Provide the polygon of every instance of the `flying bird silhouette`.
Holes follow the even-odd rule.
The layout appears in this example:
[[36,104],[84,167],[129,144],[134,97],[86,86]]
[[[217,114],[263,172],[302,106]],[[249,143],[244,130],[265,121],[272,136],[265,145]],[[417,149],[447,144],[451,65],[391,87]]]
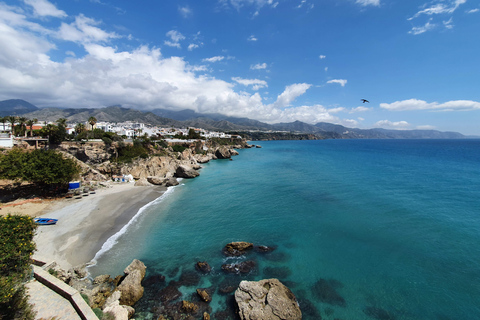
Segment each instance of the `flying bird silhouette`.
[[362,102],[365,103],[369,103],[369,101],[365,99],[361,99]]

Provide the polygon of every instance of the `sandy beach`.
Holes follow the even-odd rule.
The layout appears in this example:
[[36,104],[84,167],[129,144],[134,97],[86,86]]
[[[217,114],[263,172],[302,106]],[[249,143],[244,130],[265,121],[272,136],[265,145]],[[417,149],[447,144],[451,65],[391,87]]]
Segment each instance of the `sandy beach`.
[[33,257],[46,262],[54,261],[62,268],[67,270],[72,267],[90,262],[108,238],[116,233],[131,220],[140,208],[156,199],[166,191],[166,187],[136,187],[131,183],[126,183],[99,190],[95,194],[91,194],[80,199],[65,199],[48,202],[36,202],[32,201],[19,205],[12,209],[2,208],[2,215],[9,211],[36,216],[58,219],[57,225],[39,226],[34,239],[38,248]]

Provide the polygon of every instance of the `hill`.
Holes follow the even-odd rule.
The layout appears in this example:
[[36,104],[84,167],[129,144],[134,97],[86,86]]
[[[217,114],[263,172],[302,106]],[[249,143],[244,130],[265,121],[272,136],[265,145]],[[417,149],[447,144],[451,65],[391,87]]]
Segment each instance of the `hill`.
[[36,111],[39,108],[26,101],[19,99],[12,99],[8,100],[0,101],[0,116],[17,116]]

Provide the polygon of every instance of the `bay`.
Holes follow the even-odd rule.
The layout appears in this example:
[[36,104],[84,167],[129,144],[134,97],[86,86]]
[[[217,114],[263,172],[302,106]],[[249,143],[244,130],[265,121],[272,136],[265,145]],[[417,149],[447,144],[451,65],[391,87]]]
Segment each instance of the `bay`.
[[[288,286],[298,298],[305,319],[362,319],[480,319],[480,140],[321,140],[317,141],[261,141],[262,148],[240,150],[234,161],[218,160],[205,164],[198,179],[186,180],[143,210],[113,248],[99,257],[96,266],[90,269],[92,275],[108,273],[119,274],[135,257],[147,265],[147,275],[163,274],[167,281],[178,280],[182,275],[193,271],[196,261],[206,261],[214,268],[211,275],[201,276],[196,286],[179,288],[186,298],[198,287],[218,287],[226,281],[254,280],[277,277]],[[226,275],[220,270],[222,264],[233,262],[222,254],[223,245],[233,241],[245,241],[276,247],[275,251],[267,254],[254,253],[232,261],[254,259],[258,265],[251,273],[241,276]],[[145,298],[138,304],[136,318],[152,318],[152,292],[147,290]],[[217,291],[211,304],[214,313],[228,307],[227,299]]]

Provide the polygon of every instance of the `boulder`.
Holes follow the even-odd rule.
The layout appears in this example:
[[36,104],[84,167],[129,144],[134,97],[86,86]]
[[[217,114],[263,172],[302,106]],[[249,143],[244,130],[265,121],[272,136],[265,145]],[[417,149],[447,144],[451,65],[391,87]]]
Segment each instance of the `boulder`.
[[209,302],[213,299],[211,297],[206,290],[202,289],[197,289],[196,291],[200,298],[205,302]]
[[149,176],[148,178],[147,176],[147,181],[152,184],[155,185],[160,185],[164,184],[164,183],[166,179],[161,177]]
[[238,256],[242,255],[253,248],[253,244],[248,242],[231,242],[224,247],[223,252],[225,255],[230,256]]
[[211,154],[204,155],[202,154],[196,154],[195,156],[194,154],[194,159],[199,163],[206,163],[213,159]]
[[107,282],[109,282],[110,278],[110,275],[100,275],[96,277],[93,280],[93,284],[99,284]]
[[109,313],[113,315],[115,320],[127,320],[132,317],[135,311],[132,307],[128,306],[120,305],[120,301],[119,300],[122,294],[118,291],[116,291],[109,297],[105,303],[103,310],[103,314]]
[[149,182],[148,182],[146,178],[141,178],[135,182],[134,186],[151,186],[153,185]]
[[144,289],[141,283],[145,276],[146,268],[144,264],[140,260],[135,259],[124,271],[125,277],[118,286],[116,290],[121,292],[120,304],[130,306],[134,305],[143,295]]
[[290,290],[277,279],[266,279],[258,281],[242,281],[235,293],[235,300],[238,306],[240,319],[243,320],[298,320],[302,319],[302,314],[295,296]]
[[189,313],[193,313],[197,312],[198,308],[198,307],[195,303],[183,300],[182,302],[182,306],[181,308],[184,312]]
[[179,183],[176,178],[172,178],[174,177],[170,178],[169,178],[165,180],[165,186],[167,187],[179,185]]
[[207,273],[211,272],[211,267],[206,261],[202,262],[200,262],[200,261],[196,263],[195,268],[197,270],[203,273]]
[[195,170],[188,166],[184,165],[179,165],[177,169],[176,170],[175,175],[176,177],[185,178],[194,178],[200,175],[199,174],[196,170]]
[[223,147],[219,147],[215,152],[215,155],[217,159],[228,159],[233,155],[232,152],[233,149],[231,149],[227,147],[221,146]]

